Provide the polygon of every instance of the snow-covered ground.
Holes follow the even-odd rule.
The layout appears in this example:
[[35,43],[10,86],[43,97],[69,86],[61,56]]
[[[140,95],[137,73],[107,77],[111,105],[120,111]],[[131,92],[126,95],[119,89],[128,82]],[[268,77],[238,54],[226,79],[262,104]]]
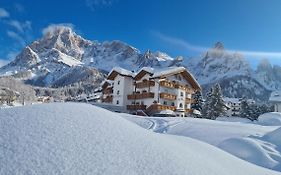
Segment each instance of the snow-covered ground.
[[279,171],[281,171],[281,129],[278,129],[281,125],[278,121],[281,122],[281,114],[271,113],[260,116],[259,122],[252,122],[246,119],[236,118],[220,118],[216,121],[204,119],[188,118],[154,118],[140,117],[126,114],[122,114],[123,117],[135,123],[144,128],[152,130],[159,133],[163,133],[193,138],[208,143],[226,151],[242,159],[261,166]]
[[[68,103],[53,103],[3,109],[0,110],[0,174],[121,174],[126,174],[130,175],[139,174],[159,174],[222,175],[276,175],[281,173],[274,171],[260,167],[237,158],[209,144],[190,138],[152,132],[124,119],[124,114],[113,113],[101,108],[86,104]],[[171,119],[159,119],[139,118],[131,117],[127,115],[126,118],[136,122],[143,127],[155,130],[159,132],[170,132],[170,129],[164,129],[167,122],[170,128],[176,128],[189,122],[200,123],[199,120]],[[253,127],[258,135],[273,130],[272,128],[266,127],[260,129]],[[209,123],[211,128],[215,126],[215,122],[203,121],[206,125]],[[244,129],[244,134],[248,132],[246,128],[240,127]],[[228,125],[220,122],[221,126]],[[203,132],[208,130],[203,128]]]

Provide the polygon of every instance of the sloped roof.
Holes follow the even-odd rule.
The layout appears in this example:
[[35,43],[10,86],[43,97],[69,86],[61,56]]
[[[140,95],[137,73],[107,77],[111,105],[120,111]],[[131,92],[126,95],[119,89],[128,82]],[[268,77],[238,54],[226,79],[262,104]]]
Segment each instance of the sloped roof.
[[269,100],[271,102],[281,102],[281,91],[275,91],[273,92],[272,92],[270,97]]
[[201,90],[201,88],[199,84],[190,72],[184,67],[174,67],[158,68],[144,67],[141,69],[136,73],[134,73],[125,69],[118,67],[114,68],[113,68],[111,72],[108,75],[108,79],[110,80],[114,80],[115,77],[119,74],[123,76],[129,76],[137,80],[141,79],[144,75],[149,74],[150,74],[151,78],[160,78],[176,74],[182,74],[183,77],[190,83],[193,88],[197,90]]
[[118,74],[124,76],[134,77],[135,75],[136,74],[131,71],[124,69],[120,67],[114,67],[108,75],[108,78],[106,79],[110,80],[114,80],[114,79]]

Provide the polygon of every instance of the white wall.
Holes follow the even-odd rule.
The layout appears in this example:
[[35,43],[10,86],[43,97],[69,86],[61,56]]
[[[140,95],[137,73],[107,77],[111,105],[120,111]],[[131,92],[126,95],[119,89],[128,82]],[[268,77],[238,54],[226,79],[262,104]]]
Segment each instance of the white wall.
[[113,97],[113,104],[119,106],[125,106],[130,103],[129,102],[127,99],[127,95],[130,94],[132,94],[133,90],[133,79],[130,77],[123,76],[119,75],[118,74],[114,80]]
[[273,106],[275,106],[275,112],[281,112],[281,103],[277,103]]

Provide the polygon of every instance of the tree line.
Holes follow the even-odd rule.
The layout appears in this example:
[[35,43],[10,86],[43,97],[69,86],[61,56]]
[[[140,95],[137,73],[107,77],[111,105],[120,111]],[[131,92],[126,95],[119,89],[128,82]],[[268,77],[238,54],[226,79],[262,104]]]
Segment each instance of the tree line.
[[[205,100],[204,98],[203,100],[203,96],[201,91],[197,91],[193,96],[193,97],[195,101],[191,106],[192,109],[198,111],[197,113],[191,114],[195,117],[199,118],[203,118],[215,120],[217,117],[221,117],[226,116],[226,111],[230,109],[230,105],[228,107],[223,98],[223,94],[221,88],[219,84],[215,84],[206,94]],[[260,115],[268,112],[272,112],[273,111],[273,107],[265,104],[259,105],[255,103],[249,103],[249,100],[244,97],[240,101],[240,108],[238,117],[245,118],[246,118],[252,121],[257,120]]]

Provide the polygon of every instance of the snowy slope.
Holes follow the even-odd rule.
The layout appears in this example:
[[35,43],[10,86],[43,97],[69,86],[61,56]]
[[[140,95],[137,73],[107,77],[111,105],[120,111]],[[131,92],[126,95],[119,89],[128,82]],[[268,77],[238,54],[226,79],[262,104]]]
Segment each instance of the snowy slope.
[[153,132],[163,133],[194,138],[195,139],[203,141],[226,151],[238,157],[254,164],[279,171],[281,171],[281,144],[280,139],[281,135],[280,129],[278,129],[281,125],[277,126],[263,126],[258,124],[264,124],[268,125],[275,117],[275,121],[280,119],[280,115],[273,115],[267,114],[268,119],[263,118],[259,123],[251,123],[251,122],[242,120],[233,122],[221,121],[215,121],[203,119],[185,118],[153,118],[139,117],[123,114],[125,118],[143,127],[155,131]]
[[0,111],[0,162],[1,166],[0,170],[0,174],[122,174],[126,174],[130,175],[135,174],[174,174],[211,175],[247,175],[251,174],[260,175],[276,175],[280,173],[259,167],[241,160],[210,145],[188,138],[158,134],[143,129],[120,117],[119,114],[113,113],[100,108],[84,104],[73,104],[75,103],[62,104],[58,104],[37,105],[4,109]]

